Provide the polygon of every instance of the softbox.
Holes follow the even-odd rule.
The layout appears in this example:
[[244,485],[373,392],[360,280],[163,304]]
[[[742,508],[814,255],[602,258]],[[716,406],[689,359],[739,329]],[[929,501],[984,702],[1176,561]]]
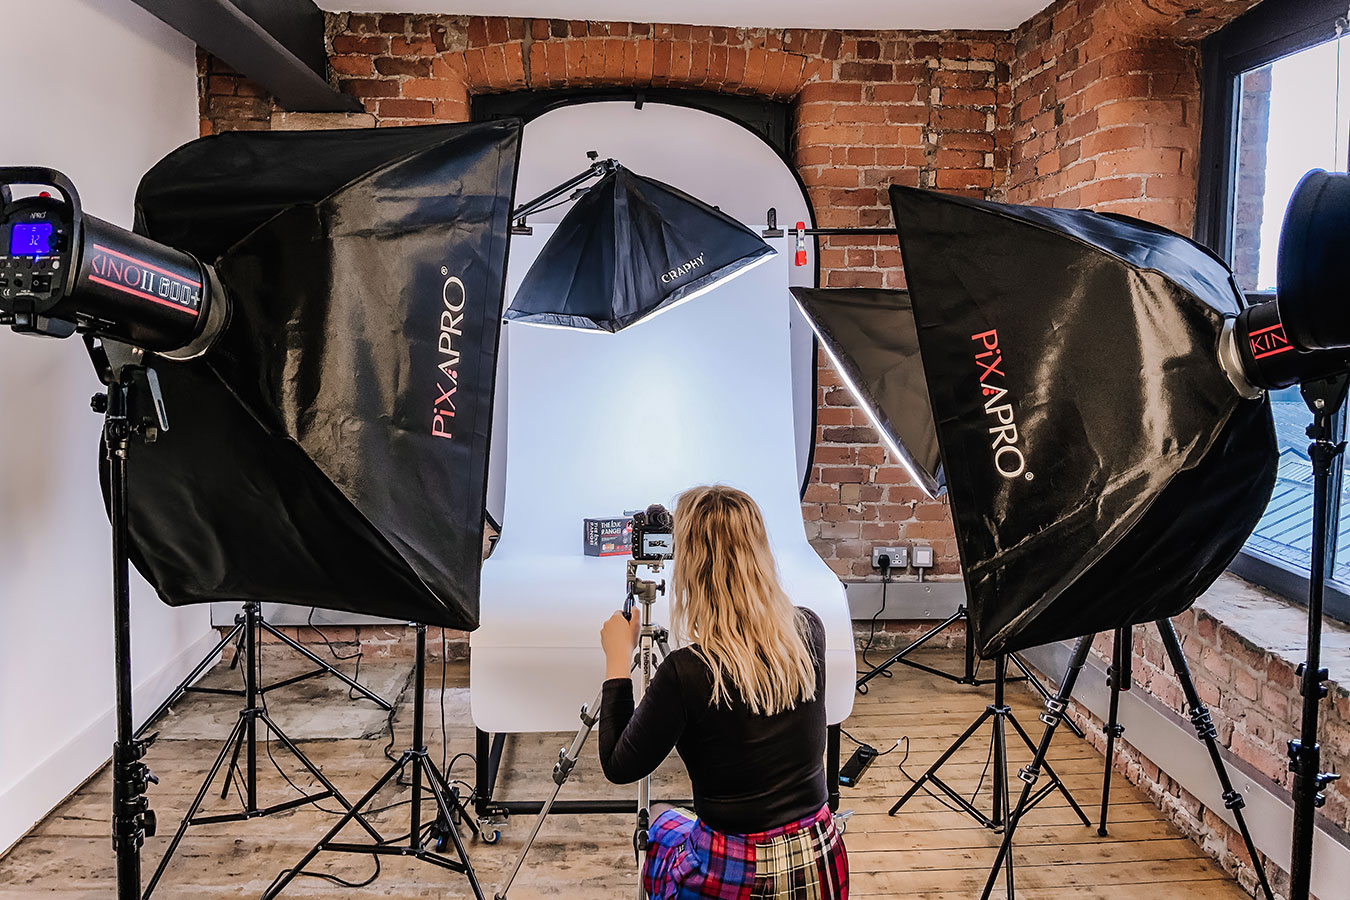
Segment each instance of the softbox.
[[868,289],[828,289],[792,287],[792,293],[822,347],[893,456],[930,497],[936,497],[942,487],[938,445],[909,294],[902,290]]
[[534,324],[613,332],[702,293],[774,255],[775,251],[749,228],[724,213],[675,188],[618,166],[588,190],[565,215],[519,286],[505,318]]
[[1240,311],[1243,301],[1224,263],[1194,242],[1146,222],[1083,211],[1009,206],[896,186],[890,188],[925,375],[944,466],[977,647],[983,657],[1174,615],[1187,608],[1229,565],[1263,512],[1273,488],[1277,456],[1268,401],[1241,399],[1217,362],[1223,323]]
[[196,141],[171,154],[145,176],[138,193],[138,231],[213,262],[231,301],[231,319],[219,341],[200,362],[156,362],[171,429],[139,451],[129,473],[132,560],[167,604],[259,600],[309,605],[465,629],[476,628],[492,393],[520,128],[517,122],[358,131],[229,134]]

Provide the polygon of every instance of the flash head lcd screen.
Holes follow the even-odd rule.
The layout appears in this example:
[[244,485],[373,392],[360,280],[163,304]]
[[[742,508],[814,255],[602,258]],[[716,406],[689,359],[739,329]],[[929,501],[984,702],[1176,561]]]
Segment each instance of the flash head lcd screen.
[[39,223],[16,223],[12,226],[10,239],[9,256],[28,256],[35,257],[48,255],[52,252],[50,242],[54,227],[50,222]]

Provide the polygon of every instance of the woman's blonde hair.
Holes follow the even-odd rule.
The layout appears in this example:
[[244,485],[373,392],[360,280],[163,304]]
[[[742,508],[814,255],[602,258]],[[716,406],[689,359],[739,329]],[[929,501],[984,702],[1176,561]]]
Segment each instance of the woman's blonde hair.
[[713,702],[729,705],[736,692],[753,714],[773,715],[815,698],[816,680],[806,619],[781,589],[760,508],[745,492],[718,484],[692,488],[679,496],[674,516],[674,557],[672,581],[672,623],[676,636],[693,642],[693,649],[712,670]]

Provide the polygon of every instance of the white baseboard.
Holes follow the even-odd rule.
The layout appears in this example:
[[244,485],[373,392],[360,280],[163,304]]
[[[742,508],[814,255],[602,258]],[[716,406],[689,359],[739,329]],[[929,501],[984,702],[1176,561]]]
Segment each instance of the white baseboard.
[[[115,733],[115,709],[110,706],[96,720],[65,744],[40,761],[9,789],[0,794],[0,858],[43,818],[95,774],[109,761]],[[138,714],[137,724],[157,708],[215,645],[220,638],[214,631],[207,631],[200,638],[155,672],[141,681],[133,690],[133,708]]]

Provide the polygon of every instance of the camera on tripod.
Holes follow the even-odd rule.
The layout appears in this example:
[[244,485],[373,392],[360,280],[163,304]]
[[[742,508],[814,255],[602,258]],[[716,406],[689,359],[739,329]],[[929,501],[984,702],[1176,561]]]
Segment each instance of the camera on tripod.
[[635,513],[632,518],[632,555],[635,560],[646,562],[662,561],[672,558],[674,550],[673,527],[673,515],[661,504],[651,504],[646,510]]

